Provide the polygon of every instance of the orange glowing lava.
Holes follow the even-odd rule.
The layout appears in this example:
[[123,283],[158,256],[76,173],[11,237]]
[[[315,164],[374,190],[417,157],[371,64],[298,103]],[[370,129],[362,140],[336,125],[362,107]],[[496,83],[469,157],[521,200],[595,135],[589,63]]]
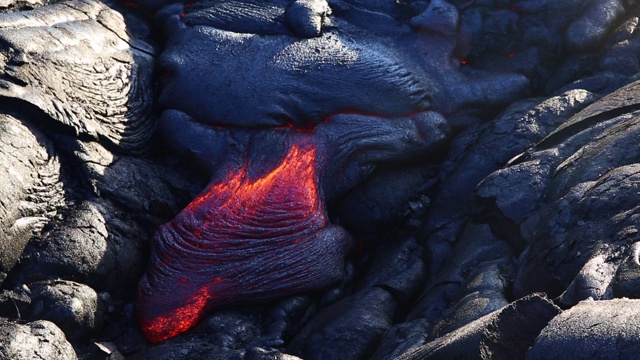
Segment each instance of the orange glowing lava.
[[178,335],[186,331],[197,323],[202,313],[206,306],[209,295],[206,288],[202,288],[193,294],[190,302],[166,315],[161,315],[147,321],[143,320],[142,324],[144,332],[150,342],[157,343]]
[[316,151],[312,144],[293,144],[280,164],[264,175],[254,178],[249,175],[246,165],[228,174],[224,180],[210,185],[170,222],[162,226],[155,236],[152,262],[140,285],[138,311],[140,323],[147,338],[154,343],[176,336],[194,326],[211,308],[233,302],[247,302],[274,298],[306,288],[310,277],[302,271],[291,271],[281,266],[282,256],[288,251],[303,252],[314,245],[309,245],[317,234],[329,225],[319,190],[316,172]]
[[[228,175],[224,181],[212,184],[186,207],[181,215],[191,215],[189,231],[198,231],[205,236],[214,234],[234,224],[244,224],[244,230],[238,233],[230,234],[233,238],[249,238],[259,234],[252,233],[252,229],[259,230],[263,225],[280,232],[291,232],[299,230],[300,221],[306,222],[310,221],[321,223],[316,225],[325,225],[326,221],[319,196],[316,172],[316,149],[311,145],[302,145],[294,144],[280,164],[264,176],[253,180],[248,176],[246,166]],[[237,226],[233,226],[232,230],[237,230]],[[272,231],[269,236],[274,236]],[[200,246],[205,245],[200,241]]]

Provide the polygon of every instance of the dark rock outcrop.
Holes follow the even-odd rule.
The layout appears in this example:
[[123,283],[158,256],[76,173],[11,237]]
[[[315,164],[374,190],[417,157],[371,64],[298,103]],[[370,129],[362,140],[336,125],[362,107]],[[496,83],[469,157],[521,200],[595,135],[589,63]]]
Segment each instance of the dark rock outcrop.
[[454,330],[422,346],[408,352],[398,358],[398,360],[439,359],[504,359],[509,358],[513,359],[522,358],[546,324],[561,311],[548,300],[537,295],[530,295]]
[[54,324],[48,321],[41,320],[25,324],[21,324],[4,319],[0,319],[0,352],[1,358],[11,359],[15,358],[28,360],[33,359],[47,359],[76,360],[77,356],[71,344],[66,340],[63,332]]
[[[171,0],[0,0],[0,317],[0,357],[70,359],[304,359],[559,358],[635,357],[638,339],[635,309],[640,292],[638,224],[638,117],[640,113],[639,2],[632,0],[481,0],[220,0],[175,1]],[[180,316],[164,318],[161,329],[180,329],[168,336],[144,338],[145,318],[169,309]],[[146,268],[148,272],[136,300],[138,282]]]
[[640,336],[638,322],[640,318],[637,313],[638,305],[638,299],[614,299],[612,300],[598,301],[590,300],[582,301],[551,320],[548,326],[544,328],[526,355],[526,359],[562,359],[566,358],[579,359],[597,359],[632,358],[637,357]]
[[15,264],[30,239],[39,233],[48,221],[55,215],[57,210],[64,202],[64,195],[59,181],[60,173],[60,163],[49,141],[36,129],[32,126],[26,125],[14,116],[8,115],[0,115],[0,150],[3,155],[0,160],[0,235],[3,239],[0,243],[0,282],[6,278],[7,273]]
[[104,311],[103,306],[99,302],[98,295],[90,286],[68,281],[44,281],[35,283],[29,284],[30,296],[30,307],[26,310],[24,315],[26,319],[41,319],[48,320],[56,324],[65,334],[69,340],[88,340],[91,336],[95,336],[101,329]]
[[376,342],[391,325],[395,314],[397,304],[390,293],[381,288],[374,287],[351,296],[328,307],[314,317],[296,336],[286,350],[305,359],[333,359],[342,357],[352,359],[365,358],[371,353]]
[[[624,87],[588,107],[568,120],[526,154],[515,159],[508,167],[488,177],[480,186],[478,194],[494,205],[504,221],[519,225],[518,247],[525,250],[514,284],[514,290],[518,296],[537,291],[543,291],[554,297],[560,296],[561,303],[570,306],[588,298],[609,299],[615,296],[612,285],[618,269],[627,256],[633,256],[632,246],[635,242],[636,195],[634,191],[637,153],[633,143],[638,120],[636,112],[638,99],[636,95],[638,82]],[[624,277],[627,267],[620,270],[620,277]]]

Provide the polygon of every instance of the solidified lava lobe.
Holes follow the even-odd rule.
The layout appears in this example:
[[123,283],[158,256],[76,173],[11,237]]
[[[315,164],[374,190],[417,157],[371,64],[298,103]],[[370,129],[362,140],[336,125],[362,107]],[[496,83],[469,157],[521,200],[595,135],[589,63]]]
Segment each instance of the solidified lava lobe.
[[192,327],[212,308],[224,305],[268,300],[329,285],[342,277],[344,256],[350,240],[345,231],[329,224],[318,184],[316,150],[311,142],[302,142],[293,144],[278,166],[259,178],[251,178],[246,165],[228,174],[224,181],[211,184],[171,221],[163,225],[154,236],[151,261],[147,272],[141,280],[137,306],[139,321],[148,339],[153,342],[159,342],[182,333]]

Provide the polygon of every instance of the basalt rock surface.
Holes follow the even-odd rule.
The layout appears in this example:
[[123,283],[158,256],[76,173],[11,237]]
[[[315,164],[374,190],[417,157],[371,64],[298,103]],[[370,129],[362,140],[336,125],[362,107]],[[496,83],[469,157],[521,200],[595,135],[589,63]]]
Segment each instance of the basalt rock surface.
[[[586,300],[567,310],[550,321],[548,326],[544,328],[526,355],[526,359],[558,359],[569,356],[576,359],[611,358],[631,358],[635,356],[638,346],[637,299],[614,299],[602,301]],[[579,342],[583,346],[575,346]]]
[[2,338],[2,342],[0,346],[0,356],[7,359],[17,358],[20,359],[33,359],[52,358],[64,360],[76,360],[77,356],[71,344],[66,340],[63,332],[52,322],[41,320],[35,321],[28,324],[21,324],[12,322],[4,318],[0,320],[0,335]]
[[100,0],[0,0],[0,357],[68,359],[446,359],[633,358],[638,346],[636,303],[640,295],[638,220],[640,77],[640,3],[631,0],[407,1],[322,0],[124,1]]
[[[637,125],[638,83],[635,82],[618,90],[575,115],[540,142],[527,154],[513,160],[509,166],[487,178],[478,189],[479,195],[496,205],[498,215],[506,222],[516,224],[521,230],[513,235],[518,247],[524,249],[513,289],[517,295],[538,291],[543,291],[558,299],[563,304],[569,307],[586,298],[601,299],[632,295],[623,284],[634,282],[633,270],[624,259],[634,258],[636,204],[634,200],[635,195],[636,151],[631,143]],[[505,184],[527,190],[519,191],[523,198],[538,203],[537,208],[526,208],[521,205],[523,201],[508,194]]]

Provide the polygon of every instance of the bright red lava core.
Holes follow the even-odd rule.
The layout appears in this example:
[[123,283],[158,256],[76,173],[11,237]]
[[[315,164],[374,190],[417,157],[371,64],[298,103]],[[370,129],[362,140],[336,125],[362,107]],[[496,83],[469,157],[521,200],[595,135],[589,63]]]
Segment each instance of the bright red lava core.
[[[212,184],[199,195],[175,218],[160,229],[156,235],[154,253],[158,260],[150,265],[150,269],[141,281],[138,309],[139,320],[143,330],[149,341],[156,343],[175,336],[191,328],[214,306],[231,302],[248,290],[239,288],[241,283],[253,290],[247,296],[251,299],[265,297],[264,292],[259,292],[261,286],[269,286],[269,281],[280,281],[277,274],[269,273],[267,264],[261,262],[262,269],[243,268],[242,260],[234,258],[238,254],[254,258],[250,248],[264,246],[270,241],[279,248],[298,246],[313,233],[327,226],[328,222],[318,188],[316,172],[316,149],[311,143],[293,144],[280,164],[264,175],[253,179],[249,176],[246,165],[228,174],[223,181]],[[245,274],[246,279],[240,279],[238,274]],[[211,268],[210,272],[202,271]]]
[[164,316],[158,316],[151,320],[141,322],[145,334],[150,342],[157,343],[178,335],[184,332],[196,324],[200,318],[210,296],[206,288],[204,287],[192,295],[192,301]]
[[[260,216],[265,210],[269,210],[275,205],[282,205],[286,206],[290,216],[301,219],[316,218],[321,209],[316,176],[316,149],[309,144],[304,147],[295,143],[279,165],[264,176],[254,180],[248,178],[245,166],[236,172],[228,175],[225,181],[212,185],[204,192],[199,195],[186,207],[184,211],[198,211],[205,203],[218,205],[216,209],[209,209],[223,217],[233,214],[244,218]],[[208,228],[208,223],[216,220],[217,216],[206,216],[198,228]]]

